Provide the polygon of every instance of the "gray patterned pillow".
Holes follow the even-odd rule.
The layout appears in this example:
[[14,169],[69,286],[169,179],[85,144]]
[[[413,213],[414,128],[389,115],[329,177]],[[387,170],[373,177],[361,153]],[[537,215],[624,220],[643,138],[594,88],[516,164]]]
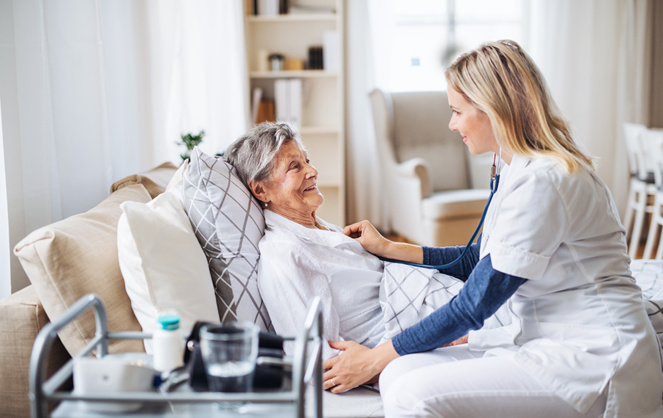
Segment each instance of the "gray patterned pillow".
[[184,203],[196,235],[208,260],[216,295],[217,304],[221,320],[239,319],[252,321],[257,324],[264,330],[273,331],[272,324],[260,295],[257,284],[257,269],[259,257],[258,243],[263,235],[265,226],[262,208],[236,174],[235,168],[221,158],[212,157],[195,148],[192,152],[189,165],[184,173],[183,189],[184,193]]

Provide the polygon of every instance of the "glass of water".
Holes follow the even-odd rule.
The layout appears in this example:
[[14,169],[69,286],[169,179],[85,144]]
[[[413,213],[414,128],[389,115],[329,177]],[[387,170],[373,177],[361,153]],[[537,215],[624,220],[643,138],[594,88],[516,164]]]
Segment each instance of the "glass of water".
[[[207,375],[209,390],[219,392],[250,392],[252,388],[253,378],[258,350],[259,328],[256,324],[246,321],[236,321],[234,322],[227,322],[220,325],[204,325],[200,331],[200,340],[202,357]],[[244,403],[222,403],[221,407],[238,408]]]

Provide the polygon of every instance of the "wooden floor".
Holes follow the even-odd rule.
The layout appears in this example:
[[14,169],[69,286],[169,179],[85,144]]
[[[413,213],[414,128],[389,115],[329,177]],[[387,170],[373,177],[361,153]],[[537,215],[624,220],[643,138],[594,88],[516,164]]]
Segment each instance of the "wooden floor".
[[383,236],[388,239],[392,241],[398,242],[415,243],[398,234],[384,234]]

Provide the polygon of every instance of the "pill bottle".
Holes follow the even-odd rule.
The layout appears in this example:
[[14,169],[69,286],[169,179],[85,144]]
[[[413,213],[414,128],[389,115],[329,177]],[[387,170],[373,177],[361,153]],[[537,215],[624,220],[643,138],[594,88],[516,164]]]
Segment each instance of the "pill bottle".
[[180,329],[180,320],[178,315],[163,315],[158,317],[156,327],[153,336],[153,355],[154,369],[162,373],[168,373],[174,369],[183,365],[184,345],[184,341]]

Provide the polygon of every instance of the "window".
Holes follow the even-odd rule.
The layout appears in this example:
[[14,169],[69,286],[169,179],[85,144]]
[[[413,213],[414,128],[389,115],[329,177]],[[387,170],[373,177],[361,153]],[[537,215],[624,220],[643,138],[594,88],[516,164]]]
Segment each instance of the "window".
[[513,39],[526,48],[527,25],[525,0],[502,0],[498,2],[493,0],[392,0],[393,26],[393,46],[390,53],[390,63],[389,88],[394,91],[441,90],[447,89],[443,70],[461,53],[471,49],[486,41],[504,39]]

